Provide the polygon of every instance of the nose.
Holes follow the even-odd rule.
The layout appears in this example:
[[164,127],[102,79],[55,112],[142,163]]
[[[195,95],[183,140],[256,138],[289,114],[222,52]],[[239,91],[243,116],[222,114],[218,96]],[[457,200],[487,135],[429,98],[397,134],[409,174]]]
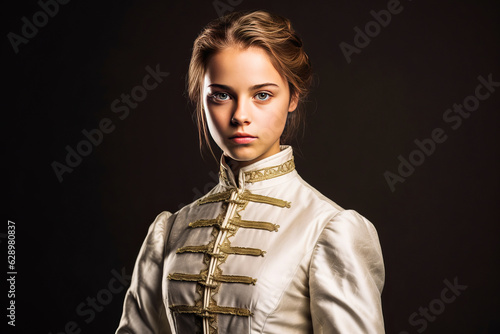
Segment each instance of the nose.
[[231,119],[231,123],[235,125],[247,125],[251,123],[251,115],[250,106],[246,105],[246,104],[243,100],[239,100],[236,106]]

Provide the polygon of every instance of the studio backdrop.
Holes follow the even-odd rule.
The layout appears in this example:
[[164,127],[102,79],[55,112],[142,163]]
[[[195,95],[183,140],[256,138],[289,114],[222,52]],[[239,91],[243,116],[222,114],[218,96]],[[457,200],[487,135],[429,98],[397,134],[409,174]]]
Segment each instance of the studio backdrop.
[[114,333],[119,323],[125,292],[129,285],[135,259],[151,222],[163,210],[174,212],[206,193],[218,182],[218,162],[212,156],[200,154],[197,132],[185,91],[185,81],[194,39],[207,22],[235,10],[265,9],[289,18],[302,39],[315,71],[312,90],[307,100],[304,133],[294,145],[297,170],[306,181],[344,208],[356,210],[371,221],[379,233],[387,273],[382,298],[386,333],[499,333],[499,256],[500,234],[497,210],[499,201],[500,14],[498,1],[404,0],[352,1],[272,1],[250,0],[168,1],[124,1],[33,0],[5,3],[3,36],[5,160],[7,209],[0,237],[3,255],[3,321],[8,333]]

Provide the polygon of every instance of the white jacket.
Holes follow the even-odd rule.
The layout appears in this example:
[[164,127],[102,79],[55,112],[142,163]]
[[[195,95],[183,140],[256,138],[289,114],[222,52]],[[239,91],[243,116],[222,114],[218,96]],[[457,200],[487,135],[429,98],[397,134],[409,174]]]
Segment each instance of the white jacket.
[[343,209],[303,181],[296,171],[291,147],[281,146],[281,152],[240,169],[237,184],[233,173],[222,158],[219,184],[203,197],[173,214],[163,211],[151,226],[137,259],[130,288],[126,294],[123,313],[117,334],[171,333],[175,334],[208,333],[256,333],[290,334],[321,333],[330,334],[385,333],[380,297],[384,282],[384,265],[378,237],[375,229],[371,223],[355,211]]

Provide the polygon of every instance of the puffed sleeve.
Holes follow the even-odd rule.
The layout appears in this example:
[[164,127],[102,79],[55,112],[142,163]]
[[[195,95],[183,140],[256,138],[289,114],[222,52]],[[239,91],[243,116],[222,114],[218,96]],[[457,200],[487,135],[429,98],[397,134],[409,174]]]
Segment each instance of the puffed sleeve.
[[162,281],[164,250],[168,219],[172,214],[168,212],[161,212],[150,226],[145,240],[143,243],[136,261],[131,281],[131,285],[126,293],[121,320],[118,328],[115,334],[170,334],[171,330],[167,318],[162,296]]
[[367,220],[356,212],[351,210],[346,210],[338,213],[326,226],[319,237],[312,255],[309,273],[311,311],[314,333],[343,334],[368,334],[385,333],[381,302],[381,294],[384,283],[385,273],[381,249],[377,233],[373,225]]

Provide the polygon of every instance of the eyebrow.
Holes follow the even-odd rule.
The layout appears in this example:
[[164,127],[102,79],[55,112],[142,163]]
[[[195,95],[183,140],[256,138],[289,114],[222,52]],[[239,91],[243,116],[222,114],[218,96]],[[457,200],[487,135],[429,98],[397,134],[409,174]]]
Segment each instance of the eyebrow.
[[[258,84],[250,87],[249,90],[257,90],[264,87],[269,86],[274,86],[279,88],[280,87],[276,84],[272,83],[265,83],[261,84]],[[231,86],[219,84],[213,83],[215,84],[211,84],[207,87],[215,87],[220,88],[226,90],[232,90]]]

